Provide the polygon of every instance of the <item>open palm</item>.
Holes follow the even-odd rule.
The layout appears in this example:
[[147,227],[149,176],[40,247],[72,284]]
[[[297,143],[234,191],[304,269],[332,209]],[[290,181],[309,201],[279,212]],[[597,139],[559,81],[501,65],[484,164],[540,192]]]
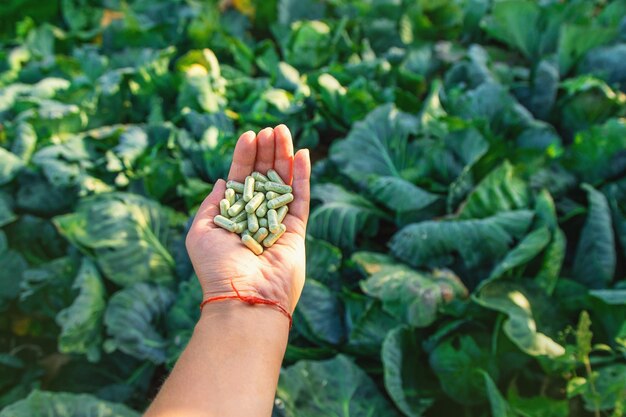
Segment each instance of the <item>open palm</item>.
[[233,285],[242,294],[277,301],[290,312],[294,310],[303,288],[305,276],[305,234],[309,211],[310,189],[310,158],[307,150],[299,150],[294,157],[291,134],[285,125],[279,125],[275,129],[267,128],[255,135],[252,131],[246,132],[239,138],[234,151],[233,159],[228,178],[241,182],[255,170],[264,173],[271,168],[275,169],[288,185],[293,187],[294,200],[289,206],[289,212],[283,222],[288,229],[277,242],[259,256],[254,255],[241,241],[239,235],[227,231],[213,224],[213,217],[219,214],[219,202],[224,196],[226,182],[221,179],[217,181],[212,191],[199,208],[186,240],[186,246],[203,290],[203,299],[224,295],[234,295]]

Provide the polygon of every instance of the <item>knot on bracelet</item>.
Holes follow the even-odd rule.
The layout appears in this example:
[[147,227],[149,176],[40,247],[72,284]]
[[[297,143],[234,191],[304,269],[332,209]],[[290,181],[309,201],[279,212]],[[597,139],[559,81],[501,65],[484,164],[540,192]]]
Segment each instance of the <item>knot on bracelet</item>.
[[292,326],[292,316],[278,301],[272,300],[268,300],[260,297],[243,295],[238,291],[231,278],[230,283],[236,295],[229,295],[217,296],[209,298],[203,301],[200,305],[200,311],[207,303],[218,301],[230,299],[235,299],[246,303],[252,305],[258,304],[261,305],[267,305],[272,306],[276,308],[284,315],[289,319],[289,330]]

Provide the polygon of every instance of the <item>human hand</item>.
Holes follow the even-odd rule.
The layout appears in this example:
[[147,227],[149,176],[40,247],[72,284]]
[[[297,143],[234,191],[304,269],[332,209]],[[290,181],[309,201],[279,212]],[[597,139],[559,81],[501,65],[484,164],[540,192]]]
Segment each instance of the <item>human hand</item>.
[[244,133],[237,142],[228,178],[241,182],[254,171],[264,173],[271,168],[275,169],[285,182],[293,187],[294,201],[289,204],[289,211],[283,222],[288,229],[275,244],[258,256],[243,245],[238,235],[225,230],[213,224],[213,217],[219,214],[219,202],[224,196],[226,182],[219,178],[212,191],[199,208],[186,239],[186,247],[203,291],[203,301],[214,296],[235,296],[233,286],[243,295],[276,301],[288,311],[292,313],[301,294],[305,278],[305,235],[309,212],[310,190],[310,160],[308,150],[299,150],[294,157],[291,134],[285,125],[279,125],[275,129],[265,128],[256,135],[251,131]]

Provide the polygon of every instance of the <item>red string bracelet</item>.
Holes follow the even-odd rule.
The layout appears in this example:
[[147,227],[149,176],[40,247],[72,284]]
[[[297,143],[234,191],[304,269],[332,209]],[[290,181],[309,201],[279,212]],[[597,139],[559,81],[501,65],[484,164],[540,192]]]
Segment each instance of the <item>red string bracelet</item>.
[[212,297],[205,300],[200,304],[200,311],[207,304],[211,302],[224,300],[231,299],[236,299],[247,303],[251,305],[258,304],[268,305],[276,307],[277,309],[289,319],[289,330],[292,326],[292,316],[284,307],[280,305],[278,301],[271,300],[267,300],[259,297],[251,296],[241,295],[234,285],[233,281],[231,279],[230,283],[233,290],[235,291],[236,295],[227,295]]

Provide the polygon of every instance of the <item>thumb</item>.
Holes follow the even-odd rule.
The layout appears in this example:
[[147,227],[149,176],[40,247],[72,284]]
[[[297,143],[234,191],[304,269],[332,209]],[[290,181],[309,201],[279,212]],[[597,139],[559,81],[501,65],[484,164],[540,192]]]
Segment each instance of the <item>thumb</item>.
[[199,208],[193,221],[192,228],[200,226],[204,227],[205,225],[212,224],[212,218],[219,214],[219,202],[223,199],[226,188],[226,182],[222,179],[218,179],[215,184],[211,192],[204,200]]

